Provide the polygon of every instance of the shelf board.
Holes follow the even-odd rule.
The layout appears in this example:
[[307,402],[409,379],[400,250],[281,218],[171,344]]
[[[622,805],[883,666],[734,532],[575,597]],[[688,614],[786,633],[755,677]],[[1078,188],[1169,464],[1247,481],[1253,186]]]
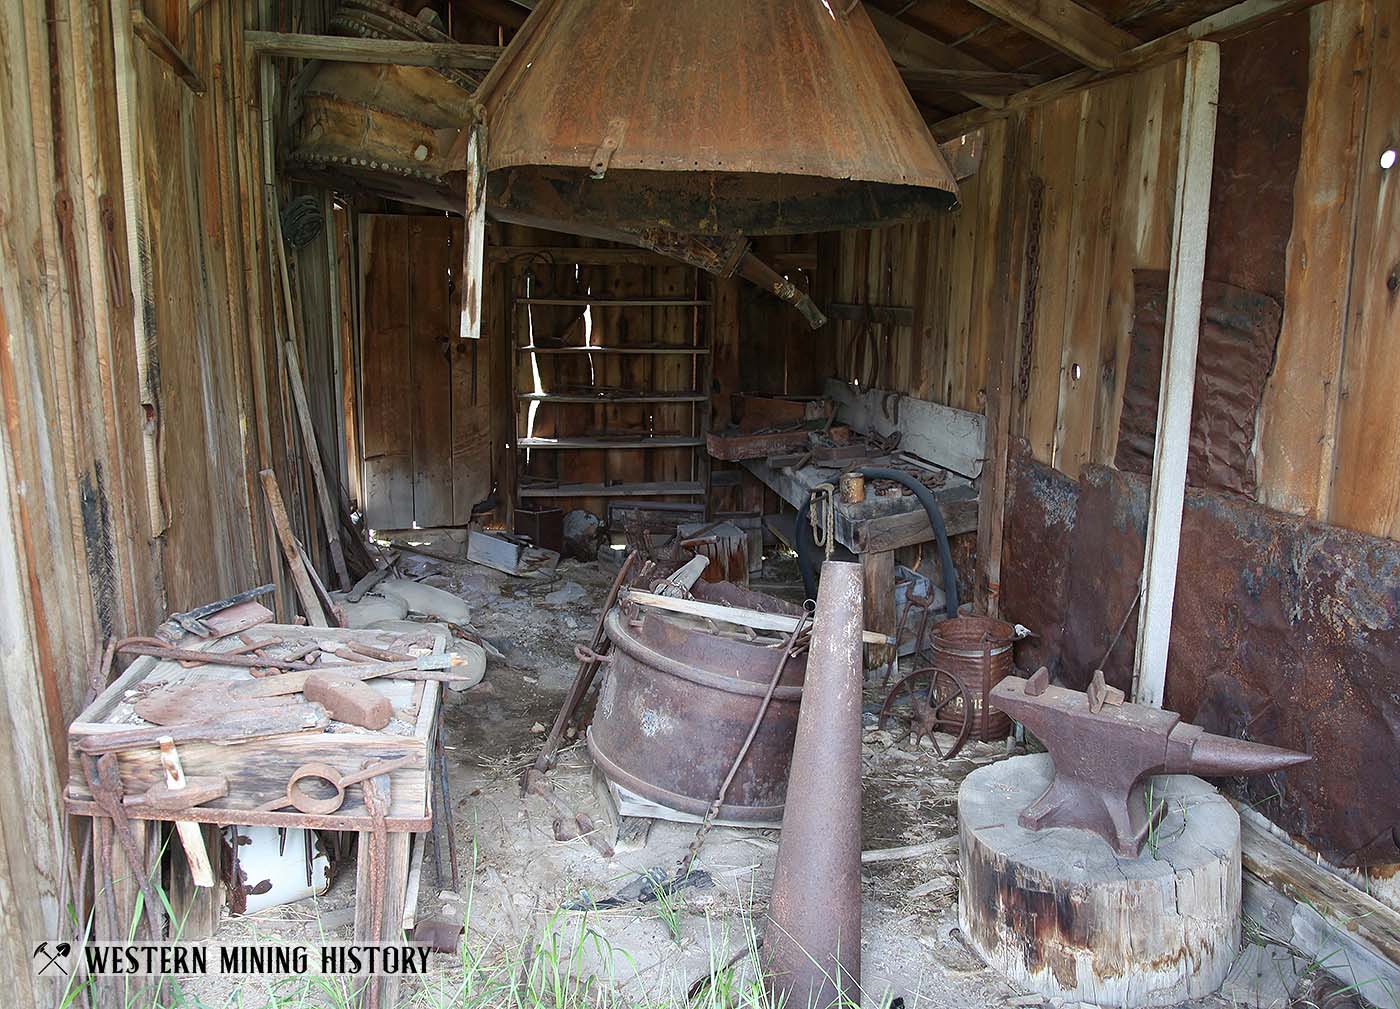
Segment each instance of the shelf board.
[[550,450],[565,449],[643,449],[650,450],[700,446],[704,444],[704,438],[689,436],[665,435],[650,436],[642,435],[615,435],[611,436],[585,436],[554,438],[527,437],[518,439],[518,447],[524,449],[546,449]]
[[580,298],[527,297],[514,299],[517,304],[558,306],[642,307],[698,307],[707,306],[712,302],[702,299],[652,299]]
[[696,482],[679,482],[671,483],[646,482],[609,485],[579,483],[550,486],[522,486],[518,492],[521,498],[610,497],[693,496],[703,496],[705,492],[703,484]]
[[661,393],[655,394],[622,392],[618,393],[518,393],[517,398],[524,401],[578,404],[629,403],[698,403],[707,401],[707,396],[695,393]]
[[674,354],[707,355],[711,352],[705,347],[679,346],[650,344],[631,346],[593,346],[539,347],[530,345],[517,347],[517,352],[540,354]]

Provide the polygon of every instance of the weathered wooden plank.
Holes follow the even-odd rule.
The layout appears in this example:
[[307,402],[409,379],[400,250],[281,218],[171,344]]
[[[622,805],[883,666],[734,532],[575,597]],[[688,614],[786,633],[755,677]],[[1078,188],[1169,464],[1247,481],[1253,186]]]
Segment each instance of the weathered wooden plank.
[[1336,524],[1386,537],[1400,538],[1400,400],[1395,396],[1394,363],[1400,344],[1400,180],[1400,166],[1383,167],[1382,158],[1388,151],[1392,160],[1400,143],[1394,128],[1400,116],[1400,96],[1393,85],[1394,69],[1400,56],[1400,12],[1394,3],[1376,3],[1373,35],[1375,42],[1366,130],[1360,153],[1361,177],[1356,193],[1358,209],[1340,403],[1338,408],[1336,458],[1329,519]]
[[1060,386],[1053,465],[1074,477],[1090,459],[1096,403],[1100,386],[1100,352],[1111,264],[1111,233],[1114,211],[1113,200],[1128,150],[1131,81],[1119,81],[1083,93],[1073,183],[1074,200],[1070,226],[1069,267],[1065,332],[1060,365]]
[[1351,4],[1327,3],[1310,12],[1312,54],[1285,283],[1284,312],[1274,368],[1261,402],[1257,459],[1260,502],[1281,510],[1323,519],[1329,510],[1336,446],[1337,405],[1341,387],[1341,364],[1349,316],[1351,261],[1359,202],[1357,198],[1374,41],[1370,28],[1374,5],[1368,0]]
[[861,433],[887,436],[896,431],[901,432],[900,449],[970,478],[979,475],[985,451],[985,418],[979,414],[877,389],[857,389],[843,382],[828,379],[824,392],[838,406],[838,419]]
[[456,256],[452,245],[453,223],[448,217],[414,217],[408,229],[408,255],[410,328],[407,345],[401,349],[410,373],[413,521],[422,529],[450,525],[453,519],[451,358],[458,319],[452,315],[448,279]]
[[412,421],[414,391],[409,364],[411,306],[408,295],[410,285],[408,227],[412,218],[382,215],[360,215],[361,262],[362,376],[363,470],[366,517],[370,528],[408,528],[413,524]]
[[1168,308],[1146,545],[1135,670],[1134,700],[1158,706],[1162,705],[1175,590],[1199,331],[1219,81],[1219,46],[1213,42],[1192,43],[1188,56],[1176,189]]

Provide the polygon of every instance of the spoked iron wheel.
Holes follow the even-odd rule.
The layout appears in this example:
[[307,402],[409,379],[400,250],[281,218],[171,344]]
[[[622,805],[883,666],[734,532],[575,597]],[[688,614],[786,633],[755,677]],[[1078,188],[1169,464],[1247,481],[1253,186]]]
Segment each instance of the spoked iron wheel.
[[[884,730],[888,722],[894,721],[914,745],[921,745],[923,738],[928,737],[936,754],[942,759],[950,759],[957,754],[970,736],[973,720],[972,708],[960,683],[946,671],[929,667],[914,672],[897,682],[884,702],[879,719],[879,727]],[[954,741],[945,754],[936,732],[954,737]]]

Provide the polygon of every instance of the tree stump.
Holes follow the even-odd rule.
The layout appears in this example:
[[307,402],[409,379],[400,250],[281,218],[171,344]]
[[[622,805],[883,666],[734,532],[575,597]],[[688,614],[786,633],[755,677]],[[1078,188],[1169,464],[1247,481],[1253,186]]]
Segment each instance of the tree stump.
[[1054,769],[1048,753],[1013,758],[978,769],[966,778],[958,797],[960,852],[959,920],[963,933],[980,956],[1018,986],[1052,997],[1122,1007],[1163,1006],[1206,996],[1220,987],[1239,946],[1241,886],[1240,831],[1237,812],[1212,786],[1191,775],[1158,776],[1150,791],[1154,801],[1166,801],[1167,813],[1137,859],[1122,858],[1098,835],[1060,827],[1032,832],[1018,825],[1018,815],[1048,787]]

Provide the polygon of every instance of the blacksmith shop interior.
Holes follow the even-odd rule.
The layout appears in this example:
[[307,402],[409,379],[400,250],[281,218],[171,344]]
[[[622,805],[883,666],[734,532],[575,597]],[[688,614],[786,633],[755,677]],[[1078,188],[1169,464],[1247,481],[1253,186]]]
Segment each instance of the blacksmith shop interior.
[[[1400,1007],[1400,0],[12,0],[0,5],[0,405],[1,943],[16,1007],[904,1009],[1135,1007]],[[239,952],[238,971],[181,964],[132,974],[98,954],[136,944]]]

